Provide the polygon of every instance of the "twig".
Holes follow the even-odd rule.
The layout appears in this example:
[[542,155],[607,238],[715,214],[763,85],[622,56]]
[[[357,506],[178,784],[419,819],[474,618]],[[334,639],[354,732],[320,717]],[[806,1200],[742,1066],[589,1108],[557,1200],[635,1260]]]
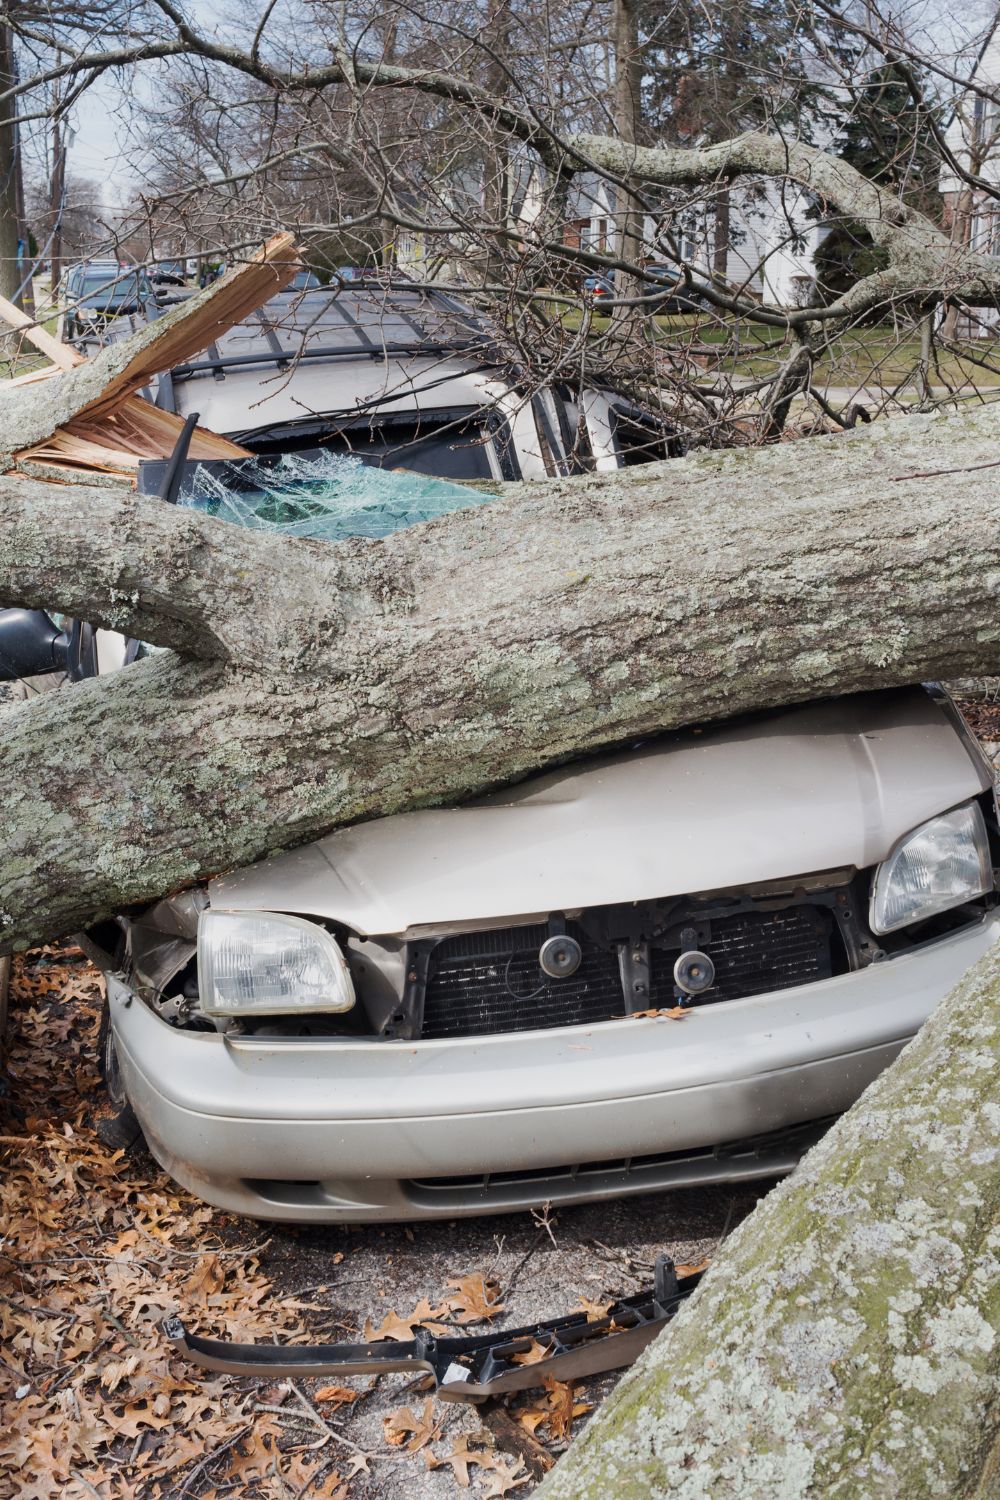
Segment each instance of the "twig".
[[84,1487],[97,1500],[102,1500],[100,1493],[84,1476],[77,1471],[70,1470],[71,1477]]
[[558,1222],[558,1214],[553,1214],[551,1202],[547,1201],[542,1204],[541,1208],[531,1210],[531,1217],[537,1228],[545,1230],[554,1248],[558,1249],[558,1245],[553,1232],[553,1224]]
[[302,1393],[293,1380],[289,1382],[290,1388],[303,1409],[310,1415],[320,1429],[324,1431],[336,1442],[367,1459],[371,1456],[357,1444],[345,1437],[328,1423]]
[[986,469],[1000,465],[1000,459],[972,465],[928,471],[919,471],[896,476],[890,476],[890,482],[896,482],[970,472]]
[[227,1452],[252,1430],[254,1423],[249,1421],[231,1437],[211,1450],[193,1466],[186,1477],[182,1486],[177,1496],[177,1500],[184,1500],[184,1496],[189,1493],[191,1484],[218,1458]]
[[507,1301],[511,1295],[522,1272],[539,1247],[540,1239],[536,1237],[527,1251],[513,1269],[501,1293],[502,1300]]

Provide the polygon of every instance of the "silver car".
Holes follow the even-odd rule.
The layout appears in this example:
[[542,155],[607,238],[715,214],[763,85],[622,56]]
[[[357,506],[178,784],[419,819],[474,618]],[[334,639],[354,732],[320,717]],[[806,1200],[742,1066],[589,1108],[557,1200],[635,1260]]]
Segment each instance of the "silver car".
[[264,1218],[303,1221],[415,1220],[528,1208],[785,1172],[830,1120],[857,1098],[1000,932],[993,873],[1000,847],[992,772],[945,693],[916,686],[802,706],[665,736],[614,755],[577,762],[456,808],[413,812],[348,828],[91,932],[89,942],[109,973],[104,1065],[123,1135],[141,1129],[155,1158],[182,1184],[221,1208]]

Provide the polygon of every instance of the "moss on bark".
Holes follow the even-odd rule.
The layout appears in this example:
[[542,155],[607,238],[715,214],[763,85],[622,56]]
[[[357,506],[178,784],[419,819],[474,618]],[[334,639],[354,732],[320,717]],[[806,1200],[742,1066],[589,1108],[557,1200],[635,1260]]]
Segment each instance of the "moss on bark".
[[49,606],[171,648],[179,653],[22,707],[12,714],[0,750],[7,816],[0,830],[0,942],[23,943],[62,933],[127,904],[360,819],[461,798],[556,761],[677,726],[839,693],[1000,671],[1000,469],[995,468],[1000,410],[955,418],[911,417],[854,434],[738,453],[708,454],[614,474],[519,485],[495,501],[376,541],[358,539],[335,546],[242,530],[189,511],[97,487],[0,480],[0,600]]
[[918,1500],[996,1495],[996,1447],[1000,1433],[1000,944],[965,977],[896,1062],[724,1245],[698,1292],[631,1371],[537,1494],[547,1500],[646,1500],[661,1497],[757,1500]]

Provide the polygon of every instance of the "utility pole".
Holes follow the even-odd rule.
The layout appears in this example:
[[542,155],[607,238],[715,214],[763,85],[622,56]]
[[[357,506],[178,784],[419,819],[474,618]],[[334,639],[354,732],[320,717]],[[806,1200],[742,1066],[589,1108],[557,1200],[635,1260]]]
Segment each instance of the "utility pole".
[[[487,124],[488,140],[484,156],[483,206],[484,210],[486,246],[483,275],[487,286],[502,286],[508,251],[506,232],[508,227],[510,188],[510,137],[495,117]],[[510,50],[511,0],[493,0],[492,13],[482,34],[491,52],[487,67],[487,87],[498,104],[504,103],[510,88],[505,64]]]
[[57,107],[53,115],[51,140],[52,162],[49,202],[51,221],[49,256],[51,271],[51,286],[54,292],[62,272],[62,224],[64,211],[67,138],[67,129]]
[[[637,0],[615,0],[614,15],[615,100],[615,126],[618,137],[625,145],[636,145],[640,133],[642,118],[641,97],[642,71]],[[615,250],[620,259],[636,265],[642,261],[644,238],[644,211],[641,201],[625,187],[618,187],[615,200]],[[616,274],[616,297],[629,298],[638,295],[638,283],[634,277],[627,277],[619,270]]]
[[[18,254],[22,228],[19,199],[20,167],[18,145],[18,130],[15,121],[18,105],[15,97],[0,104],[0,294],[11,300],[17,300],[20,281]],[[9,23],[0,24],[0,92],[6,92],[16,85],[16,68],[13,32]]]

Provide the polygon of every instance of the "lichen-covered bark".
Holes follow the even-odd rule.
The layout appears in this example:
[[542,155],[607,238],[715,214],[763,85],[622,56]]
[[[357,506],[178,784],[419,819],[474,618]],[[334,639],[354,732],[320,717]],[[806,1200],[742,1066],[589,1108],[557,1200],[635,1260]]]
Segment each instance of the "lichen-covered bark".
[[141,662],[120,675],[31,701],[9,715],[0,752],[5,817],[0,829],[0,921],[7,946],[70,930],[102,913],[355,820],[460,797],[571,755],[681,724],[847,691],[1000,671],[999,411],[989,408],[962,418],[911,417],[853,434],[750,452],[712,453],[621,473],[516,486],[501,499],[386,538],[329,545],[237,530],[197,514],[94,487],[50,487],[27,480],[0,482],[0,600],[58,607],[187,653]]
[[895,1063],[724,1245],[699,1290],[628,1375],[537,1494],[549,1500],[652,1500],[656,1497],[725,1500],[923,1500],[997,1495],[995,1446],[1000,1438],[1000,944],[966,977]]

